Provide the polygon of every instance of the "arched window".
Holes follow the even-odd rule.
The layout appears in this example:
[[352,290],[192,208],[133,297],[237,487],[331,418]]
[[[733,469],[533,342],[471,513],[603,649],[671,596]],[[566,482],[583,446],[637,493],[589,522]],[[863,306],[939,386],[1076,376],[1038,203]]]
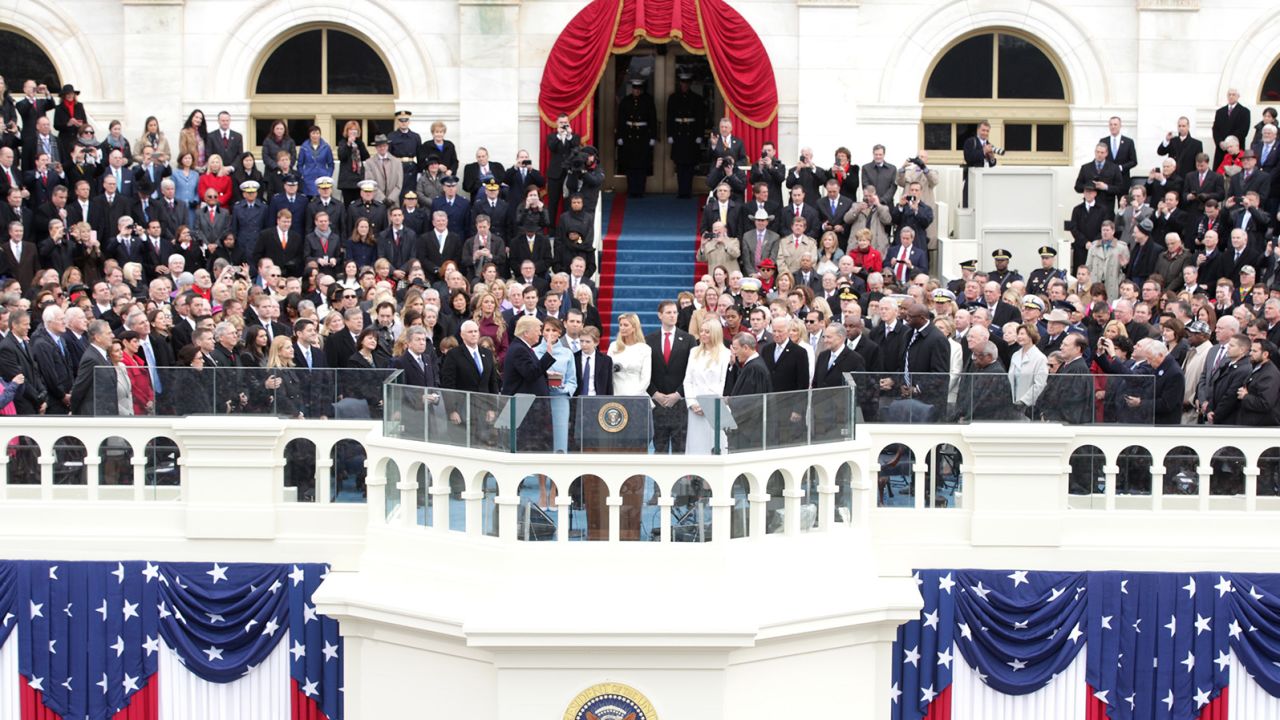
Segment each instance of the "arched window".
[[1267,74],[1263,83],[1259,94],[1261,103],[1271,103],[1280,102],[1280,58],[1277,58]]
[[47,53],[29,38],[19,32],[7,29],[0,29],[0,58],[4,58],[0,72],[4,76],[8,91],[12,94],[22,93],[22,82],[29,79],[46,84],[55,96],[61,86],[57,70]]
[[342,127],[351,119],[360,122],[366,143],[377,133],[390,133],[393,127],[395,83],[384,59],[371,43],[347,31],[329,27],[306,26],[283,35],[265,52],[256,72],[252,92],[252,145],[260,145],[275,119],[286,119],[292,137],[300,144],[306,140],[309,125],[318,125],[330,143],[340,136]]
[[1068,164],[1070,157],[1069,107],[1070,90],[1057,59],[1032,37],[1006,30],[984,30],[958,39],[939,55],[927,77],[923,91],[921,146],[931,152],[931,162],[961,162],[964,141],[975,134],[980,120],[992,123],[991,142],[1006,149],[1005,164]]

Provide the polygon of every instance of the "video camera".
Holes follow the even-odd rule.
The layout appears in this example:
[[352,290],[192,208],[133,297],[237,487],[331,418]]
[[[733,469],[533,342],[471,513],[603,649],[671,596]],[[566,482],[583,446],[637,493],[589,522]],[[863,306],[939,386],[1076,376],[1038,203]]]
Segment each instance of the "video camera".
[[567,162],[570,172],[584,172],[589,168],[593,168],[598,158],[598,151],[593,146],[581,146],[574,149],[568,158]]

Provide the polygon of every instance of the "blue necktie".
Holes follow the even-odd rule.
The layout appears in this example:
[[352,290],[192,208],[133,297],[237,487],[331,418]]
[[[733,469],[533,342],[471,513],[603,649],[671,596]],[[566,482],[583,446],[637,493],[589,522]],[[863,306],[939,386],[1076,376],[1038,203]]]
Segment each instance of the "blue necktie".
[[143,345],[144,354],[149,370],[154,390],[157,394],[162,392],[162,387],[156,366],[154,354],[149,338]]
[[483,374],[483,364],[481,359],[477,351],[473,350],[472,353],[473,359],[476,365],[477,369],[480,374]]

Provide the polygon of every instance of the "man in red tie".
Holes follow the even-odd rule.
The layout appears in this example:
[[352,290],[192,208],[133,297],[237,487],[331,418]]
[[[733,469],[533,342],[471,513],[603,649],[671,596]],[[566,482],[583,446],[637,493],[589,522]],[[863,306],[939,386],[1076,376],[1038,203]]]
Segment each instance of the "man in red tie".
[[293,213],[287,209],[281,209],[276,213],[276,227],[263,230],[253,251],[252,261],[256,266],[263,257],[270,258],[276,266],[280,267],[284,276],[289,277],[300,276],[305,256],[303,244],[300,238],[292,231]]
[[648,392],[653,400],[653,445],[657,453],[684,453],[687,425],[687,412],[684,394],[684,381],[689,355],[695,344],[694,337],[676,327],[679,313],[677,303],[665,299],[658,306],[659,329],[646,337],[645,342],[652,350],[652,367]]

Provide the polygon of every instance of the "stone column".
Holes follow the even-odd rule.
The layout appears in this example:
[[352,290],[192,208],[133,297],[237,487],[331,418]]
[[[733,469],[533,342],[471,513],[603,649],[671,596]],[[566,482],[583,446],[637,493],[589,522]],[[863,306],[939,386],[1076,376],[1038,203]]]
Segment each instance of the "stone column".
[[[459,125],[463,132],[457,139],[460,166],[473,161],[476,147],[487,147],[491,160],[508,166],[518,150],[515,144],[519,128],[518,98],[519,94],[519,76],[516,69],[519,65],[520,0],[461,0],[458,4],[459,20],[458,90]],[[531,156],[538,157],[536,148],[529,148]]]
[[[1057,425],[1012,425],[1000,423],[985,423],[968,426],[963,432],[969,446],[962,463],[979,479],[970,489],[969,501],[972,512],[972,540],[974,545],[1056,546],[1061,542],[1063,514],[1067,504],[1067,478],[1061,461],[1074,437],[1074,429]],[[917,485],[917,497],[924,492],[923,486]]]
[[[281,438],[285,423],[273,417],[192,416],[174,421],[174,438],[183,449],[183,461],[186,471],[183,490],[186,502],[186,529],[189,538],[224,538],[265,539],[274,537],[276,529],[276,505],[280,502],[282,485],[280,469],[284,464]],[[368,481],[370,513],[384,513],[382,489],[386,479],[370,477]],[[263,468],[272,468],[268,481],[259,470]]]
[[[184,24],[185,0],[122,0],[123,34],[116,50],[118,57],[104,58],[104,66],[117,66],[120,70],[114,82],[123,101],[124,114],[119,118],[131,143],[141,133],[146,117],[152,115],[161,118],[162,128],[168,124],[172,148],[176,153],[177,127],[172,127],[175,118],[185,120],[183,101],[184,95],[185,38],[187,33]],[[110,118],[96,117],[97,123],[101,126],[98,135],[102,137]],[[109,77],[113,74],[104,68],[104,76]]]
[[[866,84],[874,81],[877,85],[882,71],[878,69],[869,74],[858,67],[869,62],[876,53],[853,51],[849,43],[860,21],[860,0],[797,0],[797,28],[794,90],[790,90],[786,81],[788,61],[784,58],[773,57],[779,86],[780,102],[798,102],[796,146],[785,143],[779,150],[788,167],[794,165],[801,146],[813,147],[815,161],[819,167],[830,168],[836,146],[858,141],[869,149],[871,141],[861,142],[860,133],[876,134],[861,128],[864,119],[859,116],[857,97],[866,95]],[[864,149],[854,157],[866,157]],[[878,134],[876,141],[885,141]]]

